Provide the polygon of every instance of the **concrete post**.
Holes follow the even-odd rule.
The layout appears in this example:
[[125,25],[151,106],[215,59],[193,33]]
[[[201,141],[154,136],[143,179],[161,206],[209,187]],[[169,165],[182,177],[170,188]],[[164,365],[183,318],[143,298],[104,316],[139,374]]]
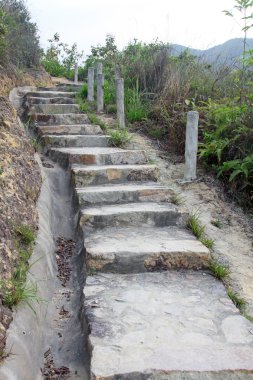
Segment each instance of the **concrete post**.
[[120,78],[116,79],[116,94],[117,100],[116,98],[117,106],[117,117],[119,128],[124,128],[126,127],[125,120],[124,98],[124,80],[123,78]]
[[98,75],[103,73],[103,66],[102,62],[98,62],[97,65],[97,77],[98,79]]
[[76,63],[75,68],[74,83],[77,84],[78,84],[78,63],[77,65]]
[[120,66],[117,64],[116,63],[115,70],[115,80],[122,78],[121,77],[121,73]]
[[102,75],[101,73],[97,75],[97,112],[103,112],[104,108],[104,80],[103,73]]
[[184,181],[191,181],[197,178],[196,174],[197,164],[198,139],[198,127],[199,113],[195,111],[191,111],[187,113],[186,139],[185,146],[185,162]]
[[88,68],[88,91],[87,100],[90,101],[94,101],[94,69],[95,68],[92,67]]

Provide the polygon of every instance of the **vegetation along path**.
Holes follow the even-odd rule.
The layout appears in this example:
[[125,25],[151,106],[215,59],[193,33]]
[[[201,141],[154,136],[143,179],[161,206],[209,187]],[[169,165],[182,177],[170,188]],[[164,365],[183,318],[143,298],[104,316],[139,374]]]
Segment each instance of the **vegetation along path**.
[[[99,126],[90,123],[87,115],[81,114],[75,100],[75,93],[68,90],[68,86],[62,86],[57,89],[42,89],[24,94],[28,111],[36,126],[49,158],[63,169],[71,174],[75,206],[78,210],[78,218],[68,217],[69,221],[84,245],[86,275],[80,270],[79,276],[85,281],[82,317],[88,328],[88,346],[90,354],[90,376],[91,380],[112,379],[253,379],[253,331],[251,322],[242,316],[229,297],[223,284],[209,270],[211,256],[208,248],[189,231],[189,215],[185,207],[175,204],[176,195],[173,188],[159,183],[159,167],[149,162],[145,151],[115,148],[108,146],[108,139]],[[65,352],[62,357],[62,371],[69,378],[80,378],[79,365],[71,362]],[[66,317],[67,307],[62,306],[62,318]],[[73,233],[66,237],[73,239]],[[68,335],[72,328],[70,323]]]

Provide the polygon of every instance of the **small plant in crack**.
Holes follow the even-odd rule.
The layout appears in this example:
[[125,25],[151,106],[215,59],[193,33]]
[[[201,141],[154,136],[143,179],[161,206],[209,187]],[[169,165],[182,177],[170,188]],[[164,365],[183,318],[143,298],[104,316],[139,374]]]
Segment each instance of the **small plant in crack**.
[[219,219],[215,219],[211,221],[211,224],[216,227],[220,229],[224,226],[223,225],[222,223]]
[[227,293],[229,297],[238,309],[242,312],[244,312],[247,304],[245,300],[245,299],[242,298],[231,289],[230,290],[229,288]]
[[197,212],[195,212],[190,215],[187,221],[187,228],[191,230],[194,235],[200,240],[203,236],[205,228],[205,227],[201,225],[199,218],[199,216]]
[[119,130],[110,130],[108,131],[109,137],[109,141],[110,145],[117,147],[124,147],[131,139],[131,135],[129,134],[127,130],[123,130],[117,129]]
[[221,280],[222,279],[228,276],[229,276],[230,272],[228,267],[219,263],[219,262],[214,259],[211,259],[209,263],[209,267],[215,277]]
[[204,244],[207,248],[212,249],[214,245],[214,241],[211,239],[205,237],[205,226],[202,225],[199,218],[199,214],[196,212],[190,215],[187,221],[187,228],[191,230],[192,232],[202,244]]
[[172,203],[179,206],[180,205],[181,205],[185,203],[185,199],[184,197],[180,195],[175,193],[176,194],[171,195],[170,199],[171,203]]
[[94,113],[88,113],[88,117],[91,123],[92,124],[100,126],[100,127],[102,130],[106,130],[107,128],[106,124],[99,119]]

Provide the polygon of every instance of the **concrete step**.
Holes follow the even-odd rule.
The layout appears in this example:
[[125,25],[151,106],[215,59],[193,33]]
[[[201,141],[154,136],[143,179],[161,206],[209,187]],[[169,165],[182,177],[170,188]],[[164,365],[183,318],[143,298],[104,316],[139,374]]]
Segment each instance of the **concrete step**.
[[76,102],[75,98],[65,97],[54,97],[50,98],[36,97],[29,96],[26,98],[28,105],[43,104],[75,104]]
[[210,254],[209,250],[190,233],[186,230],[176,227],[168,227],[158,228],[143,227],[133,228],[107,228],[93,232],[89,236],[85,236],[86,262],[87,273],[97,271],[120,273],[136,273],[148,271],[160,271],[174,269],[193,269],[197,270],[209,267]]
[[76,114],[80,113],[80,109],[78,105],[76,104],[35,104],[30,107],[29,113],[32,114],[32,113],[39,114],[56,115],[61,114],[65,115],[66,114]]
[[111,184],[118,184],[128,182],[146,182],[157,181],[159,176],[159,170],[157,166],[153,165],[118,165],[96,166],[91,166],[87,167],[76,164],[77,165],[72,165],[72,177],[75,187],[92,186],[96,185]]
[[78,163],[88,165],[104,165],[135,164],[141,164],[146,163],[147,160],[144,152],[136,150],[124,150],[117,148],[99,148],[54,148],[50,149],[48,154],[53,160],[57,162],[64,167],[66,167],[70,164]]
[[135,380],[240,380],[253,380],[253,331],[252,324],[240,314],[228,296],[222,283],[210,275],[191,271],[181,272],[175,271],[160,273],[147,273],[122,275],[105,273],[88,277],[84,291],[85,298],[84,305],[84,313],[89,330],[88,346],[91,354],[91,379],[96,380],[120,379]]
[[174,192],[171,188],[153,183],[139,184],[141,183],[126,183],[124,184],[119,184],[85,187],[87,188],[76,188],[76,192],[79,205],[84,206],[88,206],[96,204],[118,204],[136,202],[162,202],[169,201]]
[[38,125],[37,130],[40,135],[99,135],[103,134],[103,132],[99,126],[91,124],[81,124],[79,125],[57,125],[43,126],[39,126]]
[[140,226],[164,227],[167,226],[185,226],[188,214],[183,209],[168,203],[164,204],[161,204],[153,202],[145,202],[141,203],[130,203],[118,205],[106,205],[98,207],[83,208],[80,212],[80,218],[79,222],[81,227],[86,231],[96,228],[98,229],[105,228],[109,226],[114,227],[133,227],[140,228]]
[[89,117],[85,114],[69,113],[71,114],[58,114],[54,115],[41,113],[29,113],[31,120],[40,125],[63,125],[63,124],[67,125],[90,124]]
[[56,147],[54,146],[63,147],[106,147],[108,146],[107,137],[104,135],[59,135],[61,136],[53,135],[43,135],[42,140],[43,144],[48,147]]
[[57,90],[58,91],[53,91],[51,88],[50,91],[31,91],[26,93],[26,97],[32,97],[47,98],[62,97],[75,98],[77,94],[77,92],[65,92]]

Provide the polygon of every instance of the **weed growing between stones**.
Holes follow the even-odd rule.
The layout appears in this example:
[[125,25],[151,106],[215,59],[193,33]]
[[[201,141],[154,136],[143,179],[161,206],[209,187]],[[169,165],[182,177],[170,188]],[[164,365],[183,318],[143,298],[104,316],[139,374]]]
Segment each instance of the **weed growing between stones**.
[[106,130],[107,129],[106,124],[99,119],[96,115],[92,113],[88,113],[88,117],[91,123],[95,125],[99,125],[102,130]]
[[230,272],[228,267],[224,265],[219,264],[216,260],[212,259],[209,263],[209,267],[215,277],[221,280],[222,279],[228,276],[229,276]]
[[181,205],[185,203],[185,198],[183,196],[179,196],[181,195],[174,193],[176,194],[171,195],[170,199],[171,203],[172,203],[176,205]]
[[247,304],[245,300],[237,295],[232,289],[228,289],[228,291],[227,293],[229,297],[237,308],[243,313],[245,312],[245,309]]
[[223,225],[222,223],[219,219],[215,219],[211,221],[211,224],[216,227],[220,229],[224,226]]
[[128,132],[128,131],[124,129],[125,130],[116,129],[118,130],[108,130],[109,138],[109,144],[115,147],[123,147],[131,140],[131,136]]
[[214,245],[214,241],[205,237],[205,226],[202,226],[200,222],[199,216],[197,212],[195,212],[190,215],[187,221],[187,228],[191,230],[192,232],[202,244],[204,244],[207,248],[212,249]]

